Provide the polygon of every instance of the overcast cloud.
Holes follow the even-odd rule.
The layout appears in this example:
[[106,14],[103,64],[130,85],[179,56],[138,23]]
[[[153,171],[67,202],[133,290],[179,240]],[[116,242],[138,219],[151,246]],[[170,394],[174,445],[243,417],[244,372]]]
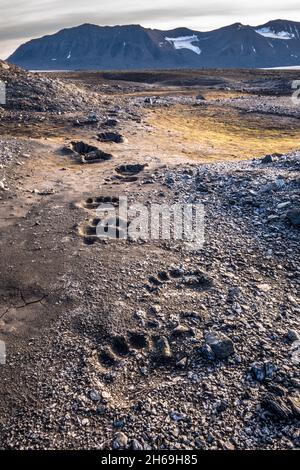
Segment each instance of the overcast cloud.
[[141,24],[146,27],[169,29],[181,26],[185,26],[197,30],[209,30],[237,22],[255,25],[261,24],[272,19],[288,19],[300,22],[300,7],[299,0],[254,0],[246,6],[241,1],[231,0],[210,0],[200,2],[200,0],[131,0],[41,0],[0,0],[0,58],[6,58],[21,44],[30,39],[55,32],[60,29],[88,22],[100,25],[133,24]]

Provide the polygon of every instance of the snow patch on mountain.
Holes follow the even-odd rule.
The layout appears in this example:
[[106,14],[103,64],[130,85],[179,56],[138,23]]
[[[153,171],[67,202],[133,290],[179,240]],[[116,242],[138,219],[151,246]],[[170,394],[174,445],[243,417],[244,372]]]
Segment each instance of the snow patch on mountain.
[[171,38],[165,37],[165,40],[174,46],[175,49],[188,49],[199,55],[202,53],[201,49],[193,44],[195,42],[199,42],[198,36],[194,35],[192,36],[184,36],[175,38]]
[[273,31],[268,27],[265,27],[254,31],[262,36],[269,38],[285,40],[295,39],[295,35],[292,33],[291,33],[284,31],[277,32]]

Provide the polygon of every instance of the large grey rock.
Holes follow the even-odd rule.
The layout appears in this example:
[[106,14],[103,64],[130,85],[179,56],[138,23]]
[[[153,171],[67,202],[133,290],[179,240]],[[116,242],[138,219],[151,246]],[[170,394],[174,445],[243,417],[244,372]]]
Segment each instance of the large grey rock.
[[205,338],[206,343],[208,344],[218,359],[225,359],[234,354],[234,346],[232,340],[222,333],[218,333],[212,332],[213,333],[208,333]]
[[255,379],[260,382],[263,382],[265,379],[274,377],[273,376],[275,371],[275,366],[271,363],[266,361],[262,363],[257,363],[257,362],[252,364],[251,371],[254,379]]

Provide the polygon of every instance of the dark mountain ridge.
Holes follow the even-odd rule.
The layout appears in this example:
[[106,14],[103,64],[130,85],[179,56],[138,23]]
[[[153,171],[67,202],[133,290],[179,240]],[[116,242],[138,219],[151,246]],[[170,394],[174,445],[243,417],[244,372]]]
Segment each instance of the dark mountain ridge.
[[62,30],[52,35],[48,35],[38,39],[34,39],[20,46],[7,60],[26,69],[64,70],[87,69],[125,69],[202,68],[246,68],[292,66],[300,66],[300,23],[286,20],[275,20],[256,27],[244,25],[238,23],[207,32],[201,32],[185,28],[178,28],[167,31],[143,28],[139,25],[111,26],[101,26],[86,24]]

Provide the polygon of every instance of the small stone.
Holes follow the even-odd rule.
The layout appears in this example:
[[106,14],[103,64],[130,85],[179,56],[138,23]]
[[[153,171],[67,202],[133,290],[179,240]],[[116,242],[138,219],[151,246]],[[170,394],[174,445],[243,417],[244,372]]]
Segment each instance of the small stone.
[[137,439],[133,439],[131,442],[130,446],[132,450],[138,451],[143,450],[143,446]]
[[160,327],[160,323],[159,321],[154,319],[150,319],[147,324],[148,327],[153,329],[158,328]]
[[0,181],[0,189],[4,191],[7,191],[8,189],[5,185],[4,181],[2,181],[4,180]]
[[257,288],[262,292],[267,293],[272,290],[272,288],[269,284],[263,283],[258,285],[257,284]]
[[224,442],[224,449],[227,450],[235,450],[235,447],[233,443],[229,441],[225,441],[227,442]]
[[286,405],[284,401],[281,397],[274,397],[273,395],[267,394],[262,400],[262,406],[271,413],[271,414],[280,419],[284,419],[285,420],[290,418],[291,416],[291,411]]
[[213,361],[216,359],[216,355],[215,354],[212,350],[210,346],[207,344],[206,344],[201,347],[200,347],[198,351],[202,358],[208,361]]
[[110,118],[108,119],[104,122],[104,125],[110,127],[114,127],[118,125],[119,124],[119,120],[117,119]]
[[261,163],[264,164],[268,164],[273,162],[274,160],[272,155],[267,155],[261,159]]
[[164,360],[170,360],[172,357],[172,353],[169,342],[167,338],[163,336],[163,337],[160,338],[157,343],[157,347],[159,352],[160,357]]
[[218,359],[222,360],[225,359],[234,354],[234,347],[233,343],[230,338],[229,338],[225,335],[221,333],[208,333],[205,338],[206,343],[208,344]]
[[159,314],[160,313],[162,309],[160,305],[152,305],[150,309],[152,313],[157,314]]
[[300,398],[299,396],[297,397],[288,397],[288,402],[290,406],[295,417],[300,418]]
[[266,362],[262,363],[256,363],[252,364],[251,371],[253,376],[257,381],[262,382],[266,379],[268,378],[272,378],[274,374],[275,368],[273,364],[269,362]]
[[221,413],[227,410],[228,406],[228,403],[226,401],[222,401],[219,403],[218,404],[216,408],[217,413]]
[[116,449],[121,449],[126,447],[128,442],[128,438],[124,433],[120,432],[117,432],[115,436],[112,445],[113,449],[118,450]]
[[0,64],[3,69],[8,70],[9,70],[10,66],[9,68],[9,64],[6,63],[1,61],[1,63]]
[[277,384],[269,383],[268,385],[267,383],[268,390],[273,393],[272,394],[280,397],[284,397],[286,394],[286,393],[285,389],[281,386]]
[[287,298],[289,302],[293,304],[293,305],[297,307],[299,305],[299,301],[297,299],[290,295],[288,295]]
[[188,358],[186,357],[184,357],[176,363],[176,366],[179,368],[183,369],[187,366]]
[[300,209],[291,209],[287,214],[286,216],[290,223],[296,227],[300,227]]
[[299,341],[300,341],[300,334],[295,330],[289,329],[287,333],[287,339],[292,342]]
[[89,425],[90,422],[89,419],[85,418],[83,420],[82,418],[81,425],[85,427]]
[[125,425],[126,424],[125,420],[118,420],[114,422],[114,427],[118,429],[122,429]]
[[105,400],[110,400],[111,398],[111,394],[109,392],[105,391],[104,390],[101,394],[102,399]]
[[92,390],[90,393],[90,396],[91,400],[97,402],[101,400],[101,398],[100,394],[96,391]]
[[172,411],[170,414],[172,420],[174,420],[176,422],[180,421],[184,419],[184,415],[183,415],[180,413],[176,411]]
[[178,336],[182,335],[191,334],[191,328],[185,325],[179,325],[173,329],[172,333],[174,336]]
[[277,206],[278,209],[283,209],[291,205],[291,204],[288,200],[287,202],[279,203]]
[[296,378],[291,378],[290,381],[291,386],[294,388],[300,389],[300,380]]

